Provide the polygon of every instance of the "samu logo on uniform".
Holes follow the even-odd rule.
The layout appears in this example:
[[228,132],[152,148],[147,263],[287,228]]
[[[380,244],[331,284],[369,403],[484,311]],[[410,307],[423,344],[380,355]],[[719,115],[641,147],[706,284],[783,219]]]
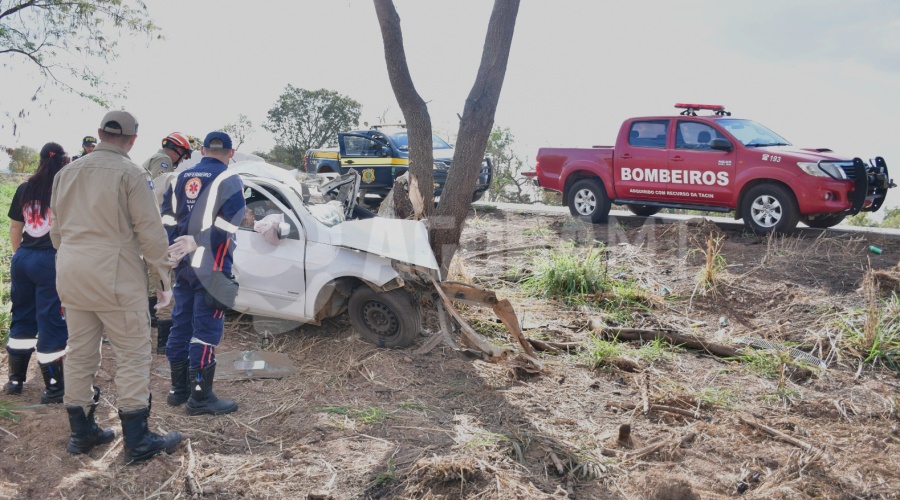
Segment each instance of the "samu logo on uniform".
[[35,201],[30,203],[25,204],[22,211],[25,224],[25,231],[30,237],[37,238],[43,236],[49,233],[52,222],[52,214],[49,208],[46,211],[44,216],[41,215],[41,205],[39,201]]
[[202,187],[202,182],[198,177],[193,177],[186,182],[184,188],[185,194],[189,199],[193,200],[197,198]]

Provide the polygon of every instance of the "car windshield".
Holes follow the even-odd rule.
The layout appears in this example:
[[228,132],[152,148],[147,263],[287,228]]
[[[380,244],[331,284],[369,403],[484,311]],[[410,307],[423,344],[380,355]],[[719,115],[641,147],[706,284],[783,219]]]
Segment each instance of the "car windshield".
[[785,146],[791,145],[787,140],[762,125],[751,120],[741,119],[720,119],[715,121],[746,147]]
[[[395,145],[402,151],[408,151],[408,137],[407,132],[404,130],[388,134]],[[452,149],[452,147],[445,141],[436,135],[432,133],[432,149]]]

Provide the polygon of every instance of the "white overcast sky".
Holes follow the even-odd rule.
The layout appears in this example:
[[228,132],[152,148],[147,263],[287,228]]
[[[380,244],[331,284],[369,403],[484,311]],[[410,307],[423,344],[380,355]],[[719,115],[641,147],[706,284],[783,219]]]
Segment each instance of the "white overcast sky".
[[[532,166],[538,148],[545,146],[584,146],[613,143],[621,122],[629,117],[673,113],[676,101],[723,104],[738,117],[756,119],[800,147],[828,147],[849,156],[885,156],[894,178],[900,179],[900,0],[790,0],[718,1],[522,0],[507,72],[494,126],[510,128],[525,163]],[[162,28],[166,40],[122,39],[120,59],[103,70],[108,81],[127,87],[127,99],[117,104],[135,113],[140,121],[140,137],[131,157],[140,163],[158,148],[160,140],[172,130],[201,136],[246,114],[257,127],[242,151],[269,150],[275,139],[259,126],[287,84],[306,89],[330,88],[363,104],[362,122],[376,123],[382,115],[392,122],[403,119],[387,77],[382,40],[371,0],[148,0],[151,18]],[[401,20],[408,61],[417,90],[428,103],[436,132],[452,141],[476,73],[493,2],[489,0],[394,0]],[[75,96],[50,89],[34,104],[28,99],[42,80],[28,66],[12,64],[0,65],[0,110],[29,109],[14,137],[8,120],[0,125],[0,145],[39,147],[49,140],[60,142],[72,153],[79,151],[81,136],[94,133],[105,110]],[[900,187],[892,193],[887,206],[900,206]]]

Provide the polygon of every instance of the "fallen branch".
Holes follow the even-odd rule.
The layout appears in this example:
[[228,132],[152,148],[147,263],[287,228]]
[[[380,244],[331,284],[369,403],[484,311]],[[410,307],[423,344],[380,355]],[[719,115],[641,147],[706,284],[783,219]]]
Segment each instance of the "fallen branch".
[[18,436],[9,431],[2,427],[0,427],[0,430],[16,439],[18,439]]
[[[651,404],[649,406],[649,411],[654,411],[672,413],[691,418],[706,420],[706,418],[697,412],[680,408],[663,405]],[[608,405],[628,410],[633,410],[637,408],[637,405],[625,403],[621,403],[607,402]]]
[[203,494],[202,488],[194,475],[195,459],[191,445],[191,441],[189,438],[186,442],[186,447],[189,457],[186,475],[186,482],[191,495],[194,498],[200,498]]
[[546,244],[538,244],[536,245],[531,245],[507,248],[485,251],[463,256],[468,259],[475,258],[479,258],[502,253],[514,252],[533,249],[544,248],[552,248],[552,245]]
[[612,340],[623,340],[649,342],[659,339],[664,340],[673,345],[699,350],[721,357],[736,357],[740,354],[737,349],[726,345],[708,341],[704,338],[691,334],[684,334],[669,330],[658,330],[615,328],[607,328],[599,318],[590,318],[589,328],[593,331],[598,331],[605,337]]
[[559,475],[562,476],[565,474],[565,470],[561,461],[553,451],[549,452],[550,457],[554,464],[557,470]]
[[556,342],[546,341],[530,338],[527,341],[536,349],[545,352],[557,353],[560,351],[565,351],[565,352],[582,350],[584,347],[582,343],[578,342]]
[[743,423],[747,425],[755,428],[774,438],[802,449],[805,451],[812,453],[818,450],[811,445],[805,442],[792,437],[782,432],[754,421],[748,420],[738,415],[739,420]]

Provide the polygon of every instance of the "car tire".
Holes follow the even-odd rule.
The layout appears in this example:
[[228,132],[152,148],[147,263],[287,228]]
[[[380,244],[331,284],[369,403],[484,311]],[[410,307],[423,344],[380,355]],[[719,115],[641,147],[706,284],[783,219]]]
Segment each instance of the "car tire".
[[658,213],[661,209],[661,207],[650,206],[646,205],[630,204],[625,204],[626,208],[630,211],[637,216],[648,217],[652,216]]
[[742,206],[742,214],[745,224],[756,234],[778,233],[782,234],[792,232],[799,221],[799,211],[793,193],[781,185],[767,183],[757,185],[748,190],[743,199]]
[[806,225],[812,228],[817,228],[824,229],[832,227],[838,224],[844,220],[847,214],[830,214],[830,215],[818,217],[814,219],[807,217],[802,217],[802,222]]
[[377,292],[368,286],[364,285],[357,288],[350,298],[348,306],[348,315],[353,328],[361,335],[362,339],[379,347],[390,348],[401,348],[411,345],[419,336],[421,329],[421,316],[411,295],[401,288],[385,292]]
[[568,206],[572,215],[592,223],[605,223],[608,219],[611,203],[601,182],[597,179],[583,179],[575,182],[569,190],[568,197]]

